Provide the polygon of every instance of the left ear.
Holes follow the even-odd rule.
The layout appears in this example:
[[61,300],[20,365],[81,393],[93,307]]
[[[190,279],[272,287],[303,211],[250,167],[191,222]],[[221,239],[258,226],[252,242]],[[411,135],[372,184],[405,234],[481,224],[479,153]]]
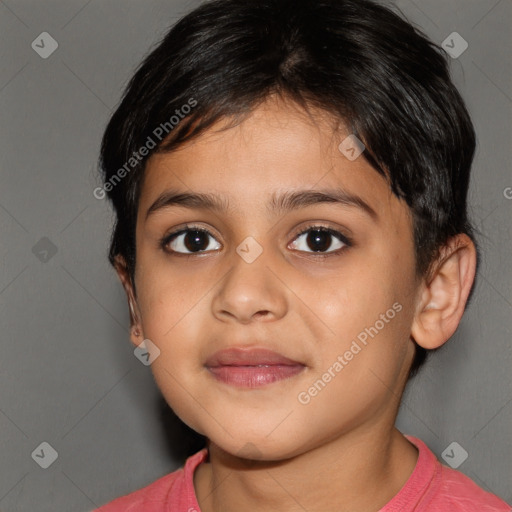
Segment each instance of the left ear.
[[422,283],[421,297],[417,305],[411,332],[412,336],[418,345],[426,349],[434,349],[440,347],[454,334],[461,320],[469,294],[475,278],[477,255],[474,243],[466,234],[458,234],[448,240],[435,264],[434,269]]

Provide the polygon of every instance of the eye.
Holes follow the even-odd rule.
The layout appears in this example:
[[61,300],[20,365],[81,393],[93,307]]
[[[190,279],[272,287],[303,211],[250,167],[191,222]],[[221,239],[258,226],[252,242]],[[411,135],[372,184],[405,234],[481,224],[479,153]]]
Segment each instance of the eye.
[[[303,252],[319,253],[318,256],[334,254],[344,251],[343,247],[352,246],[351,241],[341,233],[333,229],[322,226],[313,225],[307,228],[298,234],[292,243],[293,248]],[[219,249],[222,246],[217,242],[216,246],[211,243],[209,239],[215,241],[214,237],[208,230],[195,226],[186,226],[186,227],[167,236],[161,240],[160,244],[163,250],[170,253],[176,253],[186,255],[198,254],[207,251]]]
[[208,239],[209,237],[215,240],[209,231],[196,227],[188,227],[187,227],[169,235],[162,240],[161,243],[163,249],[168,252],[174,252],[184,254],[192,254],[220,248],[220,244],[216,247],[211,247],[211,244]]
[[[295,239],[293,244],[298,251],[310,252],[306,249],[311,248],[311,252],[324,253],[340,253],[343,247],[352,245],[349,239],[339,232],[335,230],[321,226],[309,226],[307,229],[302,231]],[[326,251],[331,248],[333,250]]]

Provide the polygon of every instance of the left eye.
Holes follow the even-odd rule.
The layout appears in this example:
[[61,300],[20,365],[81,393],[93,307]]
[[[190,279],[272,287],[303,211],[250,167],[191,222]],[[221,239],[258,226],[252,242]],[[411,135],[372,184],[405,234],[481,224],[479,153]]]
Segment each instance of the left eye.
[[[347,239],[340,233],[331,229],[320,227],[314,227],[300,233],[295,240],[299,240],[299,242],[294,241],[293,243],[296,244],[296,249],[307,252],[308,247],[312,248],[312,252],[334,252],[344,246],[350,245]],[[337,239],[333,244],[332,238]],[[327,249],[334,249],[330,251],[327,251]]]

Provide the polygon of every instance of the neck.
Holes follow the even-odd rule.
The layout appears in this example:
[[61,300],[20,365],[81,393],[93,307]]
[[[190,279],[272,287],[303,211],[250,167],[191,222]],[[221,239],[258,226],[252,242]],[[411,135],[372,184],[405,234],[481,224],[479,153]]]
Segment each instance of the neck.
[[244,509],[253,512],[273,511],[288,512],[317,512],[329,510],[340,512],[376,512],[395,496],[413,472],[418,456],[417,450],[394,426],[377,430],[373,429],[353,431],[330,440],[293,458],[281,461],[246,461],[227,453],[214,444],[209,445],[210,462],[199,465],[194,475],[194,485],[199,504],[202,512],[237,512]]

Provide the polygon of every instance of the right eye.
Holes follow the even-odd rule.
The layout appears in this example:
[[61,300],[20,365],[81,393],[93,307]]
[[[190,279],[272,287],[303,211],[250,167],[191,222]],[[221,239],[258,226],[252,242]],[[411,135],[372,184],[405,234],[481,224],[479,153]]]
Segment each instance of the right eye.
[[187,226],[186,228],[170,234],[165,237],[161,242],[162,248],[167,252],[173,252],[183,254],[188,254],[200,253],[209,250],[215,249],[215,247],[210,247],[210,242],[208,240],[208,236],[215,240],[215,239],[211,233],[205,229],[194,226]]

